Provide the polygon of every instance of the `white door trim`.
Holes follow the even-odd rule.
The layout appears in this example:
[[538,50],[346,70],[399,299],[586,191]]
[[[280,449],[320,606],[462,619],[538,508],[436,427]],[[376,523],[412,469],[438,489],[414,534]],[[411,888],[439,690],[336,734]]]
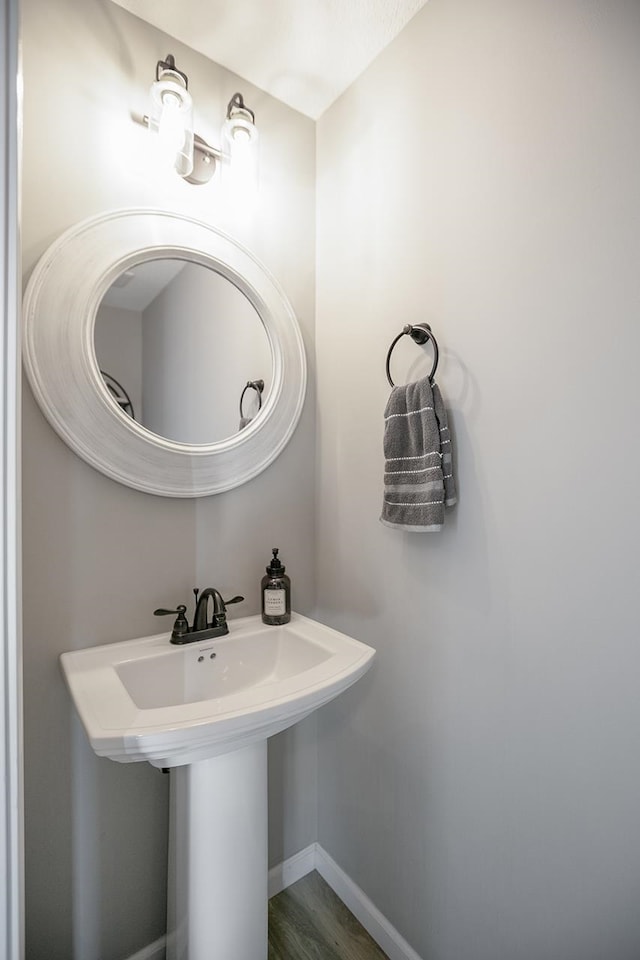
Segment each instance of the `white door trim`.
[[22,728],[20,608],[19,429],[20,337],[19,156],[20,131],[19,52],[19,0],[0,0],[2,71],[2,92],[0,96],[0,128],[2,139],[0,151],[0,205],[1,241],[0,296],[2,303],[2,325],[0,329],[0,711],[0,930],[0,955],[8,960],[20,960],[24,955],[22,803]]

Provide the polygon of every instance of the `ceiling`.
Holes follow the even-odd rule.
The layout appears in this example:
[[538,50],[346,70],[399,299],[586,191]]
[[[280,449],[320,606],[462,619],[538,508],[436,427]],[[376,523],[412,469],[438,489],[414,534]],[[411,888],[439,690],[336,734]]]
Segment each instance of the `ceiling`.
[[391,41],[427,0],[178,0],[114,0],[117,4],[313,119],[317,119]]
[[101,301],[102,305],[138,312],[143,312],[159,294],[184,268],[186,264],[184,260],[161,259],[143,262],[119,275],[108,290]]

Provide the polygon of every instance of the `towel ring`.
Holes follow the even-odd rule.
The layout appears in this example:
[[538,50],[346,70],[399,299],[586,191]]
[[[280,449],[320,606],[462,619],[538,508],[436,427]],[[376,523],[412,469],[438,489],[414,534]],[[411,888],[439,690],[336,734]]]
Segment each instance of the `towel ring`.
[[264,389],[264,380],[260,379],[261,380],[249,381],[247,382],[241,394],[239,406],[240,414],[240,419],[244,418],[243,409],[243,401],[245,394],[248,389],[256,390],[258,402],[258,412],[261,408],[262,404],[262,393]]
[[438,365],[439,353],[438,345],[429,325],[425,323],[414,325],[407,324],[392,342],[387,355],[386,362],[386,373],[388,381],[392,388],[395,387],[390,371],[390,361],[392,352],[395,346],[402,336],[407,335],[411,336],[415,343],[421,346],[430,340],[433,346],[434,356],[432,368],[429,374],[429,380],[432,381]]
[[104,382],[110,394],[122,410],[135,421],[135,414],[132,402],[128,393],[119,381],[105,371],[100,370]]

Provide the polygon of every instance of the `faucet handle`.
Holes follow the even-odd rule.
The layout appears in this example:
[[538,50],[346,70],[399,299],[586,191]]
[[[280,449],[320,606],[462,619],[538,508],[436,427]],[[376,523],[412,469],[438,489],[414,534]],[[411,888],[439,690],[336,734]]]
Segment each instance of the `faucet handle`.
[[223,601],[226,608],[226,606],[244,601],[245,597],[237,595],[229,600]]
[[174,610],[159,608],[154,611],[154,615],[161,616],[174,614],[178,615],[173,625],[172,638],[184,637],[189,631],[189,626],[185,615],[186,611],[186,605],[181,604]]

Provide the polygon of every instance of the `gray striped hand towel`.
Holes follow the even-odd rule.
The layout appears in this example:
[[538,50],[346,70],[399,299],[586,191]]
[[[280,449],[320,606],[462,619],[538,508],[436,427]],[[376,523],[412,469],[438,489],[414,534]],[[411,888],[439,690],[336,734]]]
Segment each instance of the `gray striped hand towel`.
[[457,500],[452,463],[451,441],[446,412],[439,388],[426,377],[418,381],[393,388],[385,410],[384,451],[385,461],[383,510],[380,519],[383,524],[398,529],[419,532],[439,531],[443,527],[445,506],[452,506]]

